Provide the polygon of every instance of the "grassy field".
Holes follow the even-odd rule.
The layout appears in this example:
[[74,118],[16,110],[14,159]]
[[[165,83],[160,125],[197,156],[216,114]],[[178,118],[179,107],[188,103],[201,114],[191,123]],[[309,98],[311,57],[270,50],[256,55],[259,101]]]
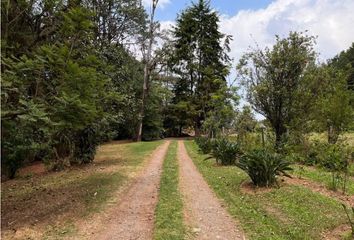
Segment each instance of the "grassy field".
[[226,204],[229,211],[239,222],[249,239],[318,239],[322,239],[322,234],[346,223],[347,220],[340,203],[336,200],[311,191],[305,187],[292,185],[287,185],[277,189],[271,189],[254,193],[250,192],[244,191],[242,186],[249,180],[248,176],[236,167],[221,167],[215,165],[215,160],[204,160],[207,156],[199,153],[196,144],[192,141],[186,141],[187,150],[200,171],[208,183],[216,193]]
[[154,240],[180,240],[185,239],[186,229],[183,223],[183,204],[181,196],[178,187],[178,165],[176,156],[177,146],[177,142],[173,141],[170,146],[166,158],[164,162],[163,169],[160,186],[159,201],[156,210],[156,214],[154,234]]
[[104,208],[105,204],[119,188],[123,186],[138,169],[141,165],[143,161],[162,141],[149,142],[122,144],[115,143],[105,144],[101,146],[98,150],[94,163],[81,167],[76,167],[60,172],[45,173],[41,175],[36,175],[28,174],[19,178],[2,183],[1,216],[2,214],[2,236],[6,238],[11,238],[16,237],[20,239],[56,239],[75,234],[76,229],[75,224],[75,220],[85,217]]
[[[346,144],[353,147],[354,149],[354,133],[352,132],[346,132],[339,136],[339,137],[338,141]],[[309,139],[313,141],[315,140],[319,141],[323,141],[326,142],[327,140],[327,133],[313,133],[309,135]]]

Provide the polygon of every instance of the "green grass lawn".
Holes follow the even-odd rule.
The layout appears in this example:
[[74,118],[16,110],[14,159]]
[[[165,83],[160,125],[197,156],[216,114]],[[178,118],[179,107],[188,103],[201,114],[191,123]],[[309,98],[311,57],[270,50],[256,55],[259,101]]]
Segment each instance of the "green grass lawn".
[[176,154],[177,148],[177,142],[173,141],[170,146],[165,160],[163,165],[163,169],[160,186],[159,201],[155,212],[156,216],[155,222],[154,237],[155,240],[181,240],[185,238],[186,229],[183,223],[183,204],[181,196],[178,187],[178,166]]
[[335,200],[313,192],[306,188],[301,186],[285,186],[278,189],[274,189],[260,193],[254,194],[241,192],[240,185],[245,181],[249,181],[248,176],[238,168],[234,167],[224,167],[216,166],[214,159],[204,160],[207,156],[199,153],[196,144],[192,141],[185,141],[187,150],[197,167],[219,198],[223,199],[230,213],[238,220],[240,225],[247,235],[249,239],[302,239],[321,239],[321,233],[327,230],[333,229],[342,224],[346,223],[346,218],[342,208],[339,202]]
[[[350,146],[354,146],[354,132],[344,132],[344,133],[340,135],[338,141],[348,145]],[[310,141],[314,141],[315,140],[320,141],[327,142],[327,133],[312,133],[308,135]]]

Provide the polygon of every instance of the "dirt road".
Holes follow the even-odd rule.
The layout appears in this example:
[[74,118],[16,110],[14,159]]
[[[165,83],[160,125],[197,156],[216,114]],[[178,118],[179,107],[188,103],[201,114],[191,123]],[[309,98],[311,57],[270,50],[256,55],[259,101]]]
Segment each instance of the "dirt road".
[[180,169],[180,187],[183,197],[184,195],[185,219],[186,223],[190,225],[195,235],[195,239],[212,240],[220,239],[227,240],[234,240],[245,239],[244,236],[233,219],[221,205],[220,201],[216,197],[194,165],[185,148],[183,141],[178,141],[178,157]]
[[158,148],[152,155],[150,161],[142,173],[137,179],[136,181],[120,201],[119,205],[114,209],[113,216],[107,220],[107,226],[98,233],[93,235],[90,239],[101,240],[112,240],[116,239],[123,240],[137,240],[152,239],[154,220],[154,213],[158,198],[158,194],[162,165],[164,159],[170,143],[170,141],[166,141],[163,145]]

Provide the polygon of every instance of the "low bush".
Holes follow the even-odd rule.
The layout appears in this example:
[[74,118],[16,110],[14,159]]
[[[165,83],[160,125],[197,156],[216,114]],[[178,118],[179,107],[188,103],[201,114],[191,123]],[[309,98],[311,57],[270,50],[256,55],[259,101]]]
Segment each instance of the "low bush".
[[212,150],[212,145],[213,143],[211,139],[207,137],[198,137],[194,139],[196,140],[195,141],[198,146],[200,150],[203,154],[207,154],[211,152]]
[[97,127],[93,126],[90,126],[77,133],[75,141],[75,147],[73,159],[71,161],[72,165],[74,163],[91,163],[94,159],[96,152],[96,150],[100,142],[100,136],[99,136]]
[[236,162],[236,166],[246,172],[249,176],[254,184],[254,185],[262,187],[268,187],[276,184],[276,177],[281,174],[289,176],[285,171],[291,170],[290,165],[290,161],[287,160],[280,155],[276,153],[271,152],[265,149],[254,149],[242,156],[238,162]]
[[285,151],[284,154],[286,154],[288,159],[292,157],[294,161],[305,165],[321,167],[330,172],[332,176],[332,180],[329,184],[329,188],[333,190],[337,190],[340,186],[344,193],[346,190],[348,177],[350,174],[351,149],[347,146],[341,143],[331,144],[318,140],[314,140],[314,141],[303,144],[294,151]]
[[309,139],[303,138],[298,138],[300,137],[295,138],[293,137],[285,144],[283,146],[280,152],[283,156],[284,156],[290,161],[298,163],[309,166],[314,166],[319,164],[321,151],[325,148],[324,145],[325,143],[318,141],[311,142],[307,140]]
[[346,167],[347,162],[351,160],[350,153],[350,149],[346,146],[340,143],[334,144],[330,144],[326,142],[316,140],[307,144],[303,143],[297,146],[291,146],[291,150],[287,149],[283,153],[284,155],[291,156],[294,162],[298,162],[305,165],[312,166],[319,166],[329,170],[342,168],[342,169]]
[[349,155],[346,150],[345,147],[337,144],[327,144],[323,150],[319,153],[319,165],[327,169],[328,170],[336,170],[341,171],[346,169],[348,164],[349,159]]
[[310,144],[306,152],[305,159],[306,159],[304,164],[313,166],[314,165],[322,165],[324,161],[325,153],[327,150],[329,146],[329,144],[325,142],[315,141],[314,142]]
[[331,172],[332,176],[332,181],[329,187],[333,190],[337,190],[339,186],[340,186],[344,194],[346,192],[347,182],[349,174],[349,165],[350,155],[345,147],[338,144],[328,144],[328,146],[324,149],[320,155],[321,159],[320,166],[321,166]]
[[230,165],[235,164],[236,158],[241,154],[241,150],[239,144],[235,142],[230,141],[225,138],[220,138],[222,139],[216,139],[212,144],[212,150],[211,154],[216,160],[218,164],[225,165]]

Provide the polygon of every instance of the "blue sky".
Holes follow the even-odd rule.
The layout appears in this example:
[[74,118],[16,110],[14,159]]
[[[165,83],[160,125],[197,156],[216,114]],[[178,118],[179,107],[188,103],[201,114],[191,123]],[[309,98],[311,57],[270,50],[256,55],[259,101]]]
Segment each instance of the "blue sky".
[[[222,14],[231,16],[236,14],[239,10],[243,10],[247,9],[254,10],[265,7],[271,3],[271,0],[212,0],[210,2],[212,7],[217,10]],[[179,13],[184,9],[191,4],[192,0],[170,0],[168,4],[163,2],[163,8],[159,8],[156,15],[156,18],[161,21],[175,20],[178,13]]]

